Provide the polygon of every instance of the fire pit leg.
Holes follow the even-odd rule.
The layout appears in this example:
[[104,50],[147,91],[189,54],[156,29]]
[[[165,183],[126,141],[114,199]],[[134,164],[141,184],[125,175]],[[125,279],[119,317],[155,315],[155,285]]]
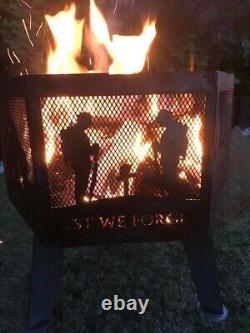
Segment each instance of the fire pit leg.
[[188,240],[183,242],[189,265],[193,281],[194,281],[200,303],[202,308],[208,313],[214,314],[219,316],[223,316],[223,303],[220,291],[216,261],[214,254],[213,236],[209,231],[205,231],[198,237],[194,239]]
[[41,242],[34,236],[33,243],[32,261],[31,284],[30,299],[28,321],[25,333],[49,333],[53,324],[53,311],[61,273],[63,260],[63,249],[44,244]]

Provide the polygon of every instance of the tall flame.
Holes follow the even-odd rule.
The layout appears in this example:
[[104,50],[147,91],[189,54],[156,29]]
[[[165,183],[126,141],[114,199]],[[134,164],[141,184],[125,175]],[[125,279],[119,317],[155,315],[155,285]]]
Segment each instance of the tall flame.
[[142,162],[144,160],[148,153],[151,146],[151,144],[149,143],[143,143],[142,140],[142,134],[143,133],[139,132],[135,140],[134,147],[134,151],[136,155],[140,162]]
[[90,0],[90,28],[96,39],[97,43],[102,44],[108,49],[109,49],[110,45],[110,36],[107,24],[102,14],[95,4],[94,0]]
[[92,32],[95,37],[97,43],[102,44],[106,49],[112,60],[112,64],[110,65],[108,70],[109,74],[131,74],[141,72],[144,66],[147,55],[151,45],[156,35],[155,22],[146,21],[141,34],[140,35],[126,36],[115,34],[110,39],[110,36],[107,24],[102,14],[95,4],[94,0],[91,0],[90,13],[90,27]]
[[81,51],[82,39],[82,35],[84,20],[75,20],[76,7],[73,3],[70,6],[65,8],[65,10],[61,11],[54,16],[46,15],[45,14],[45,18],[53,35],[55,44],[54,48],[50,47],[47,65],[47,73],[53,74],[62,73],[60,74],[77,73],[81,73],[85,69],[78,64],[77,59],[80,55]]
[[156,35],[155,23],[153,21],[152,23],[146,22],[144,26],[143,30],[141,34],[137,36],[129,36],[113,35],[110,52],[113,62],[109,69],[109,74],[115,74],[119,73],[124,74],[129,74],[141,72],[143,69],[148,52],[151,45]]
[[[90,28],[86,30],[86,46],[92,54],[95,60],[93,70],[97,72],[109,72],[109,74],[127,74],[138,73],[143,69],[148,52],[156,34],[155,22],[146,21],[141,34],[136,36],[122,36],[117,34],[110,36],[108,26],[102,14],[96,5],[94,0],[90,0]],[[84,67],[80,65],[77,61],[81,54],[83,35],[84,20],[78,20],[75,18],[76,10],[75,4],[72,4],[53,16],[45,15],[45,17],[53,36],[55,45],[54,48],[50,47],[47,66],[47,73],[54,74],[83,73],[87,71]],[[107,59],[111,57],[111,63],[107,65]],[[103,50],[100,46],[104,47]]]

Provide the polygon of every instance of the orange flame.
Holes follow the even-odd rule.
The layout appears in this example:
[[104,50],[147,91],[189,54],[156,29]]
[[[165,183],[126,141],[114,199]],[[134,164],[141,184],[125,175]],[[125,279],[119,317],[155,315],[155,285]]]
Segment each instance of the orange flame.
[[188,180],[187,173],[188,173],[192,176],[197,179],[199,188],[201,185],[201,181],[202,159],[203,153],[201,140],[200,138],[200,134],[202,127],[202,119],[200,115],[196,115],[194,119],[190,116],[187,115],[182,119],[182,123],[188,125],[188,131],[187,135],[188,139],[188,145],[185,157],[182,158],[179,163],[179,167],[180,171],[179,176],[181,179]]
[[95,4],[94,0],[91,0],[90,13],[90,20],[91,30],[97,43],[104,45],[112,60],[112,64],[110,65],[108,70],[109,74],[129,74],[141,72],[145,64],[147,54],[156,35],[155,21],[153,22],[146,21],[141,34],[137,36],[123,36],[115,34],[110,38],[107,24],[103,16]]
[[111,45],[110,54],[113,60],[113,62],[109,69],[109,74],[115,74],[119,73],[124,74],[129,74],[141,72],[143,69],[148,52],[151,45],[156,35],[155,22],[150,23],[146,22],[144,26],[143,30],[141,34],[137,36],[127,36],[113,35],[113,39]]
[[[137,36],[126,36],[116,35],[110,36],[107,24],[102,14],[95,4],[94,0],[90,0],[90,30],[86,29],[86,35],[87,45],[95,60],[94,67],[94,71],[99,72],[109,72],[109,74],[127,74],[138,73],[143,69],[149,49],[156,35],[155,21],[151,22],[147,21],[144,25],[142,33]],[[51,46],[48,58],[47,69],[47,73],[52,74],[82,73],[87,72],[86,68],[80,65],[77,60],[81,54],[84,20],[76,20],[75,16],[76,12],[76,6],[73,4],[58,13],[55,16],[45,15],[46,20],[52,33],[55,44],[54,50]],[[108,55],[112,60],[111,64],[107,64],[108,60]]]

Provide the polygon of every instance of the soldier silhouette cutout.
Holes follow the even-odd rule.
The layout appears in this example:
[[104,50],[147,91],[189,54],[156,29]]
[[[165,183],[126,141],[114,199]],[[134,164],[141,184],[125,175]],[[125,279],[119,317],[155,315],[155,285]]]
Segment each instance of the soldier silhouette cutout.
[[[83,204],[83,198],[87,191],[90,172],[91,171],[92,159],[93,159],[95,164],[97,164],[97,158],[99,150],[99,145],[95,143],[96,144],[91,145],[88,137],[85,131],[93,125],[92,117],[89,113],[83,112],[78,116],[76,124],[70,126],[65,130],[61,132],[62,147],[62,151],[63,157],[65,162],[69,163],[75,174],[75,195],[76,205],[78,206]],[[95,178],[94,174],[91,178]]]
[[160,153],[161,157],[160,162],[163,176],[164,186],[169,194],[170,195],[174,195],[179,194],[181,189],[180,180],[178,176],[178,165],[180,156],[185,156],[188,143],[187,134],[187,126],[182,124],[175,119],[170,111],[166,110],[160,110],[158,115],[156,121],[160,126],[166,128],[161,138],[159,143],[154,143],[155,150]]

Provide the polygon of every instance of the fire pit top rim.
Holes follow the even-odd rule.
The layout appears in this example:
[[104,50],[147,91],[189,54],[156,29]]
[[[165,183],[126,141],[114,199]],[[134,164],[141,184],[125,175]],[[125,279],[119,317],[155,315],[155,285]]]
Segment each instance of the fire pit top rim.
[[155,94],[181,92],[203,92],[213,90],[216,82],[223,82],[223,88],[226,81],[230,90],[233,85],[234,76],[223,72],[213,71],[208,72],[204,71],[199,71],[191,72],[187,71],[165,72],[155,72],[149,71],[136,74],[122,75],[124,74],[114,75],[110,75],[106,73],[92,73],[87,75],[81,74],[53,74],[31,75],[9,78],[0,78],[0,96],[37,96],[41,97],[52,96],[69,96],[118,95]]
[[78,77],[82,78],[84,77],[104,78],[111,77],[122,78],[129,77],[127,78],[146,77],[151,77],[158,76],[156,77],[165,76],[169,76],[167,77],[183,75],[192,77],[199,76],[205,76],[203,77],[222,75],[233,76],[232,73],[225,72],[217,70],[206,71],[201,70],[197,71],[178,70],[176,71],[146,71],[138,73],[132,74],[120,74],[98,73],[80,73],[58,74],[34,74],[4,77],[5,76],[0,76],[0,82],[7,81],[19,80],[23,81],[33,79],[45,79],[49,77],[59,77],[64,78],[69,77],[74,78],[72,77],[78,78]]

